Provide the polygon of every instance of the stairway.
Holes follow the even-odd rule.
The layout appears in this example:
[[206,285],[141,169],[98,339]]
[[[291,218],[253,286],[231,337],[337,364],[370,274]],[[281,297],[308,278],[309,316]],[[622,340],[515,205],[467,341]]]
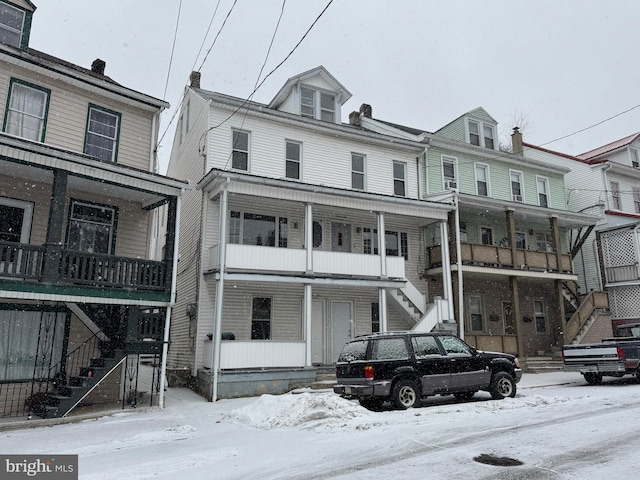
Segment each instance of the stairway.
[[558,372],[563,371],[563,363],[560,354],[553,354],[548,356],[528,357],[524,359],[520,359],[524,372],[529,373],[541,373]]
[[91,359],[88,366],[80,368],[78,374],[67,379],[52,383],[53,388],[49,391],[35,393],[31,397],[30,408],[34,415],[44,418],[53,418],[64,417],[90,393],[114,370],[123,362],[126,357],[125,351],[117,350],[109,357]]

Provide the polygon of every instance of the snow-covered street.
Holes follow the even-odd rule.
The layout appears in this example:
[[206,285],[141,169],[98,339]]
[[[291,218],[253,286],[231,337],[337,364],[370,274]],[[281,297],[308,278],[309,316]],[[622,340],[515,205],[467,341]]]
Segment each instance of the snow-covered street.
[[[516,397],[494,402],[487,393],[479,392],[470,402],[456,403],[452,396],[428,398],[422,407],[403,411],[371,412],[328,391],[256,397],[208,403],[187,389],[168,389],[165,410],[124,410],[107,417],[50,427],[30,428],[3,432],[0,447],[4,454],[78,454],[80,479],[174,479],[180,477],[195,479],[343,479],[395,478],[580,479],[634,478],[640,465],[636,447],[640,441],[640,386],[631,377],[607,380],[605,385],[588,387],[580,375],[566,373],[524,374]],[[522,462],[514,466],[493,466],[473,460],[481,456]]]

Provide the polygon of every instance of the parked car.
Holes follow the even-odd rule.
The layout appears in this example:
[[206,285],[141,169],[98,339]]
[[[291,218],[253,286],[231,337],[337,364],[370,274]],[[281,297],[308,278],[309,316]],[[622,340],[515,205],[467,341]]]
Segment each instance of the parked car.
[[640,383],[640,323],[618,325],[615,329],[613,338],[604,338],[601,343],[589,344],[564,345],[562,355],[564,366],[564,371],[573,372],[581,372],[588,384],[592,385],[601,384],[603,376],[620,377],[629,374],[635,376]]
[[336,364],[337,384],[333,391],[347,398],[357,398],[362,406],[372,410],[379,410],[385,401],[390,401],[397,409],[405,409],[415,406],[422,398],[438,394],[445,395],[452,394],[459,400],[468,400],[479,390],[488,391],[495,400],[516,396],[516,384],[521,379],[522,371],[516,356],[500,353],[478,351],[455,335],[430,333],[400,332],[388,332],[357,337],[345,344]]

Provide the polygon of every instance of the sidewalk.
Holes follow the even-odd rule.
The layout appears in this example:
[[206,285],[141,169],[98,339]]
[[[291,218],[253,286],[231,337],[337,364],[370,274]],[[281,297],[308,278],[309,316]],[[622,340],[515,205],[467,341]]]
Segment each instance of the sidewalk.
[[585,384],[585,380],[581,374],[577,372],[551,372],[547,373],[524,373],[520,381],[517,386],[520,389],[537,388],[550,386],[565,385],[574,383],[581,384]]

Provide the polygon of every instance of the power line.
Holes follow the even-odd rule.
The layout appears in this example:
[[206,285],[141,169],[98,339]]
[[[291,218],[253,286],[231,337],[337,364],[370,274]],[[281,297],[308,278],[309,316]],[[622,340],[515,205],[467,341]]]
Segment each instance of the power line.
[[182,0],[180,0],[179,5],[178,12],[174,34],[173,42],[171,52],[167,75],[163,96],[163,100],[166,100],[166,94],[168,87],[169,79],[172,66],[173,57],[175,50],[176,41],[179,24],[180,16],[181,14]]
[[236,5],[238,0],[234,0],[234,2],[231,7],[226,16],[211,45],[207,51],[200,66],[197,71],[201,70],[208,57],[209,54],[213,48],[216,42],[225,26],[227,21],[234,9]]

